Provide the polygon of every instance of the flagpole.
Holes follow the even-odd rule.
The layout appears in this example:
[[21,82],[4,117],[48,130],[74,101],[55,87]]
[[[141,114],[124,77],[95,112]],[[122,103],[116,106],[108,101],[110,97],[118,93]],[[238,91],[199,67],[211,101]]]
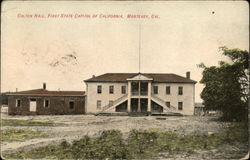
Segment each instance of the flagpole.
[[[141,23],[139,26],[139,74],[140,74],[141,68]],[[140,94],[141,87],[140,89],[141,86],[141,84],[140,77],[141,75],[139,75],[139,93],[138,104],[138,108],[137,112],[141,112],[141,103],[140,105],[141,101],[140,96],[141,92]]]
[[141,23],[139,26],[139,74],[141,70]]

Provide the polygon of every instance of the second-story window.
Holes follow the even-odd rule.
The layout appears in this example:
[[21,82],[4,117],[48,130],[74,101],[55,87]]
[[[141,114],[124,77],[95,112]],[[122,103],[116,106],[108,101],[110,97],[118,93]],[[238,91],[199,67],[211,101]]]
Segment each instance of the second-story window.
[[171,93],[170,89],[171,91],[170,86],[166,86],[166,94],[170,94]]
[[183,87],[181,86],[179,87],[178,88],[178,93],[179,95],[183,95]]
[[102,93],[102,87],[103,86],[99,85],[97,87],[97,93],[100,94]]
[[153,92],[154,94],[158,94],[158,86],[153,86]]
[[113,86],[109,86],[109,93],[112,94],[114,93],[114,86],[112,85]]
[[126,94],[126,86],[122,86],[122,94]]

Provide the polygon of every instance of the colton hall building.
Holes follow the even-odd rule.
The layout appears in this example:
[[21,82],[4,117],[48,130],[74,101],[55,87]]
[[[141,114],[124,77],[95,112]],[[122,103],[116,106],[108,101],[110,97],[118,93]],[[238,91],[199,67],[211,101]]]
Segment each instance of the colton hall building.
[[166,113],[170,112],[175,113],[179,113],[185,115],[194,115],[195,89],[196,81],[190,79],[190,72],[186,72],[186,78],[175,74],[165,74],[143,73],[108,73],[85,80],[86,86],[86,104],[85,113],[111,113],[116,112],[139,113]]

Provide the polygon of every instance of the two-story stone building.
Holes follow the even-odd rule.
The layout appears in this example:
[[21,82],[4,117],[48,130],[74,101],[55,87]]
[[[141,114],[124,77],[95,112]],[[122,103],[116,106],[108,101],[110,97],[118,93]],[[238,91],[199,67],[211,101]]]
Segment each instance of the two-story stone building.
[[136,113],[140,112],[151,113],[156,113],[169,112],[180,113],[184,115],[193,115],[194,111],[195,93],[195,87],[196,81],[190,79],[190,72],[186,72],[186,78],[175,74],[165,74],[143,73],[108,73],[98,76],[94,76],[91,78],[84,81],[86,84],[86,113],[119,112]]

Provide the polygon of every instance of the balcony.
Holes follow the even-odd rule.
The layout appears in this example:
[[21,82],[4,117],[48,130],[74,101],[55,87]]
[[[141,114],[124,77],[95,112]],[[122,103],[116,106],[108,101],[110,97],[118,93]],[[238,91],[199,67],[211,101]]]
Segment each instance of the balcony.
[[[132,96],[139,96],[139,91],[132,91],[131,94],[132,92]],[[141,91],[140,94],[142,96],[147,96],[148,94],[148,92],[146,91]]]
[[148,94],[148,92],[146,91],[142,91],[141,90],[140,95],[145,96],[149,95]]
[[132,96],[138,96],[139,95],[139,91],[132,91]]
[[147,96],[148,94],[148,82],[145,82],[135,81],[131,83],[131,95],[134,96],[140,96],[138,95],[143,96]]

